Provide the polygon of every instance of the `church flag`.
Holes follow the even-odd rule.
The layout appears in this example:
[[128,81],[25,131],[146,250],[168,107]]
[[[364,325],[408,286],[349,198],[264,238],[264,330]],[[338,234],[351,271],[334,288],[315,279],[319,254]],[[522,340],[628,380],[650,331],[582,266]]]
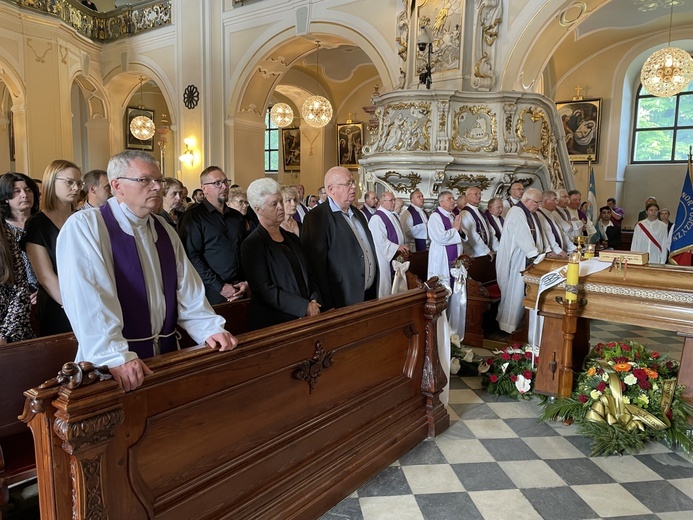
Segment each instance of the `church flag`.
[[669,263],[688,266],[692,266],[693,240],[693,183],[691,179],[691,155],[689,151],[689,159],[687,171],[684,181],[682,192],[677,211],[676,218],[671,237],[671,242],[669,258]]
[[598,219],[599,213],[597,204],[596,193],[596,188],[594,176],[594,170],[591,166],[590,172],[589,187],[587,199],[588,203],[589,203],[586,210],[586,214],[588,218],[592,223],[596,223],[596,216]]

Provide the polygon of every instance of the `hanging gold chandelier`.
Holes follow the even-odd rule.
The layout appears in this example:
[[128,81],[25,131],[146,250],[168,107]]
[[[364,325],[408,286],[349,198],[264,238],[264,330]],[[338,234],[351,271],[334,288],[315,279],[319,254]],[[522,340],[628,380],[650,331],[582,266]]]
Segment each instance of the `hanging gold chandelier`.
[[[156,127],[152,119],[145,115],[141,114],[132,119],[129,126],[131,134],[137,139],[143,141],[150,140],[154,135],[156,131]],[[140,102],[138,106],[138,110],[144,110],[143,101],[143,82],[144,78],[140,75],[139,79],[140,83]]]
[[279,128],[283,128],[291,125],[292,121],[293,123],[294,114],[291,106],[285,103],[277,103],[272,106],[270,113],[270,118],[273,123]]
[[[304,120],[309,126],[316,128],[321,128],[327,125],[332,118],[333,110],[329,101],[325,98],[318,95],[309,97],[303,104],[301,112]],[[319,85],[318,81],[319,67],[319,52],[320,42],[316,40],[316,90]]]
[[641,72],[641,81],[643,86],[650,94],[660,97],[669,97],[679,93],[687,86],[693,77],[693,59],[689,53],[684,50],[671,46],[671,36],[674,1],[670,2],[670,9],[669,43],[666,48],[656,51],[646,60]]

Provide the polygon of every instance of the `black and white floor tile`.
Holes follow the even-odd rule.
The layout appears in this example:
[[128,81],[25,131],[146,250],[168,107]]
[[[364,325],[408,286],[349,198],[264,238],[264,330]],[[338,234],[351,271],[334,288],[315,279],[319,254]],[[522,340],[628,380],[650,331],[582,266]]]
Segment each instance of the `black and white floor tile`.
[[[576,433],[574,426],[565,426],[561,423],[541,423],[537,421],[540,409],[536,401],[518,401],[489,395],[482,389],[479,377],[462,378],[452,376],[449,409],[452,422],[450,429],[437,438],[426,440],[349,496],[323,516],[321,520],[382,520],[531,519],[568,520],[609,518],[634,519],[688,520],[693,518],[693,463],[659,443],[649,445],[637,456],[589,458],[590,441]],[[680,358],[683,340],[673,333],[593,321],[591,332],[593,343],[624,339],[636,340],[675,359]]]

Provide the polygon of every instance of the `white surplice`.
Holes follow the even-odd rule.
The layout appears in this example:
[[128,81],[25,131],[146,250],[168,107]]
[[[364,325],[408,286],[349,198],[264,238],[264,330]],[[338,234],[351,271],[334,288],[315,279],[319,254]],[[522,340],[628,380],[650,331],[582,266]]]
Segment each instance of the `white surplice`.
[[[485,215],[477,207],[467,204],[467,210],[461,211],[462,230],[466,234],[467,238],[463,247],[465,253],[473,257],[485,256],[498,250],[498,240],[494,231],[486,219]],[[476,221],[470,212],[475,212],[481,223],[487,235],[487,243],[477,231]]]
[[386,226],[380,215],[376,212],[368,222],[368,226],[372,234],[375,247],[380,276],[379,275],[378,298],[389,296],[392,292],[391,262],[395,255],[400,245],[404,244],[404,238],[397,215],[383,208],[379,210],[386,214],[396,231],[397,235],[398,243],[394,243],[389,240]]
[[[57,240],[57,254],[58,274],[63,305],[78,342],[77,361],[89,361],[97,365],[118,366],[137,358],[137,354],[128,350],[128,345],[122,333],[123,321],[121,306],[115,283],[112,252],[108,232],[100,210],[90,209],[74,213],[63,226]],[[202,344],[210,336],[224,331],[225,320],[214,312],[204,295],[204,287],[197,272],[187,258],[182,244],[173,227],[164,224],[163,227],[169,235],[175,253],[177,273],[178,324],[183,327],[197,344]],[[141,262],[147,293],[153,335],[163,327],[166,306],[164,298],[162,277],[156,244],[157,236],[152,219],[157,218],[163,223],[163,218],[152,216],[142,219],[134,215],[124,203],[120,205],[114,197],[107,201],[118,224],[124,232],[135,237],[137,251]]]
[[415,244],[415,239],[420,239],[428,241],[428,232],[427,228],[428,224],[428,217],[424,211],[424,210],[413,205],[409,205],[415,211],[421,216],[422,223],[415,225],[413,223],[413,218],[411,214],[407,209],[403,210],[400,216],[400,220],[405,238],[405,242],[411,251],[417,251]]
[[522,302],[524,298],[524,283],[521,273],[526,267],[528,259],[534,258],[548,249],[548,244],[543,237],[542,227],[535,222],[536,233],[533,235],[528,224],[526,215],[521,207],[514,207],[508,210],[496,260],[497,281],[501,291],[501,299],[498,310],[497,320],[501,329],[509,333],[513,332],[520,322],[524,313]]
[[[669,235],[667,225],[659,220],[650,221],[646,219],[639,222],[634,228],[631,251],[644,252],[649,252],[649,264],[663,264],[667,263],[669,245]],[[642,223],[660,246],[661,250],[656,246],[640,227]]]
[[[427,277],[438,276],[440,281],[452,289],[452,284],[450,278],[450,266],[445,245],[457,245],[457,257],[462,253],[462,238],[459,232],[453,227],[446,230],[440,215],[437,211],[430,214],[428,225],[428,232],[430,240]],[[454,218],[453,214],[441,208],[437,209],[444,214],[446,218],[449,218],[451,223]]]

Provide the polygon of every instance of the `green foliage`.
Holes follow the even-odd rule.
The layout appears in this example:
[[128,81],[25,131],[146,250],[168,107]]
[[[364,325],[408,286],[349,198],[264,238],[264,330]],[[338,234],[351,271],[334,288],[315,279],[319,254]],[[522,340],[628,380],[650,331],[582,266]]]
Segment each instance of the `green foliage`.
[[532,393],[536,371],[532,366],[532,345],[522,345],[518,343],[504,348],[497,352],[497,357],[486,359],[489,369],[484,375],[484,382],[489,393],[496,395],[505,395],[517,398],[529,399]]

